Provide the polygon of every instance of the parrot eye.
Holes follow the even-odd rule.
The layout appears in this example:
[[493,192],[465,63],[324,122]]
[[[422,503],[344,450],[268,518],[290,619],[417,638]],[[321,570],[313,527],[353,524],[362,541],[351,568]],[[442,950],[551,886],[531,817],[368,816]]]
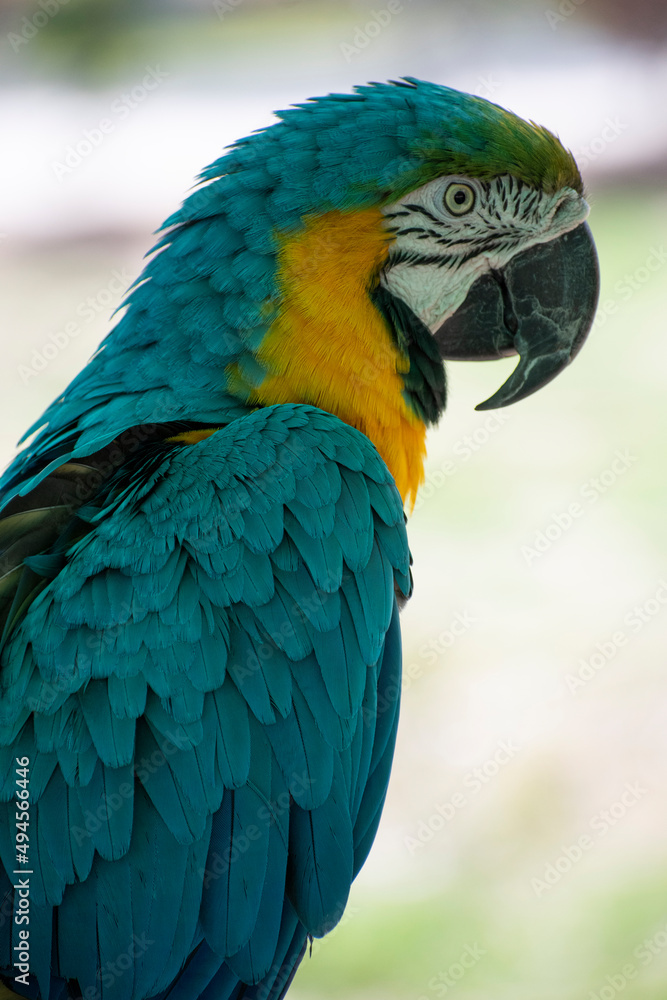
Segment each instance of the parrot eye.
[[446,208],[452,215],[459,216],[466,214],[471,211],[475,203],[475,191],[470,185],[456,182],[449,185],[444,194],[444,204]]

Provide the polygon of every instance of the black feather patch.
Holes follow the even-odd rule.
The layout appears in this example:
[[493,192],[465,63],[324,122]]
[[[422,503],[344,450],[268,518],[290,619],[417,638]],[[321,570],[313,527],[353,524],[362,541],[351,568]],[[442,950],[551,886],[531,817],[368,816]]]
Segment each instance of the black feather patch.
[[427,424],[435,424],[444,411],[446,404],[446,379],[444,366],[432,334],[405,302],[395,296],[386,288],[379,284],[369,292],[372,302],[385,319],[395,342],[401,351],[407,355],[410,363],[409,371],[403,375],[405,391],[411,405],[420,418]]

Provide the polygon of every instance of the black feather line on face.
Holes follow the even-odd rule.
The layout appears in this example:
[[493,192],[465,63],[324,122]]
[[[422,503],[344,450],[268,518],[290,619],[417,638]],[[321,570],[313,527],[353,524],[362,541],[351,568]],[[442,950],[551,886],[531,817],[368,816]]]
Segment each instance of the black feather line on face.
[[400,351],[408,357],[410,364],[408,372],[402,375],[406,398],[414,411],[425,424],[435,424],[445,409],[447,392],[444,366],[436,344],[430,331],[407,305],[385,287],[379,284],[369,293],[372,302],[385,319],[393,339]]

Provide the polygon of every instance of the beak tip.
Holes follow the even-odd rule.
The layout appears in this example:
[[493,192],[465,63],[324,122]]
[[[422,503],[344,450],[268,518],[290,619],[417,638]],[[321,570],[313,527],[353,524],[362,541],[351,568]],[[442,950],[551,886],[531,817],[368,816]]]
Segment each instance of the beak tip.
[[478,404],[474,407],[475,411],[485,411],[496,407],[493,401],[494,397],[490,397],[490,398],[483,402]]
[[477,411],[484,411],[501,408],[519,400],[519,399],[524,398],[524,394],[511,394],[508,398],[506,393],[503,392],[504,386],[486,400],[476,405],[474,409]]

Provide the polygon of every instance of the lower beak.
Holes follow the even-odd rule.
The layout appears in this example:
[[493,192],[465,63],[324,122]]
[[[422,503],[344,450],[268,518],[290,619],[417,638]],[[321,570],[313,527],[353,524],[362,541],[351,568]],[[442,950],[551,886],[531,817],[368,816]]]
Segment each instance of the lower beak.
[[550,242],[538,244],[518,254],[500,270],[487,272],[474,283],[462,305],[436,332],[435,337],[443,360],[491,360],[519,353],[519,363],[508,379],[494,395],[475,408],[483,410],[504,406],[524,398],[548,383],[568,365],[580,349],[592,325],[599,294],[599,269],[596,251],[588,225],[584,223]]

